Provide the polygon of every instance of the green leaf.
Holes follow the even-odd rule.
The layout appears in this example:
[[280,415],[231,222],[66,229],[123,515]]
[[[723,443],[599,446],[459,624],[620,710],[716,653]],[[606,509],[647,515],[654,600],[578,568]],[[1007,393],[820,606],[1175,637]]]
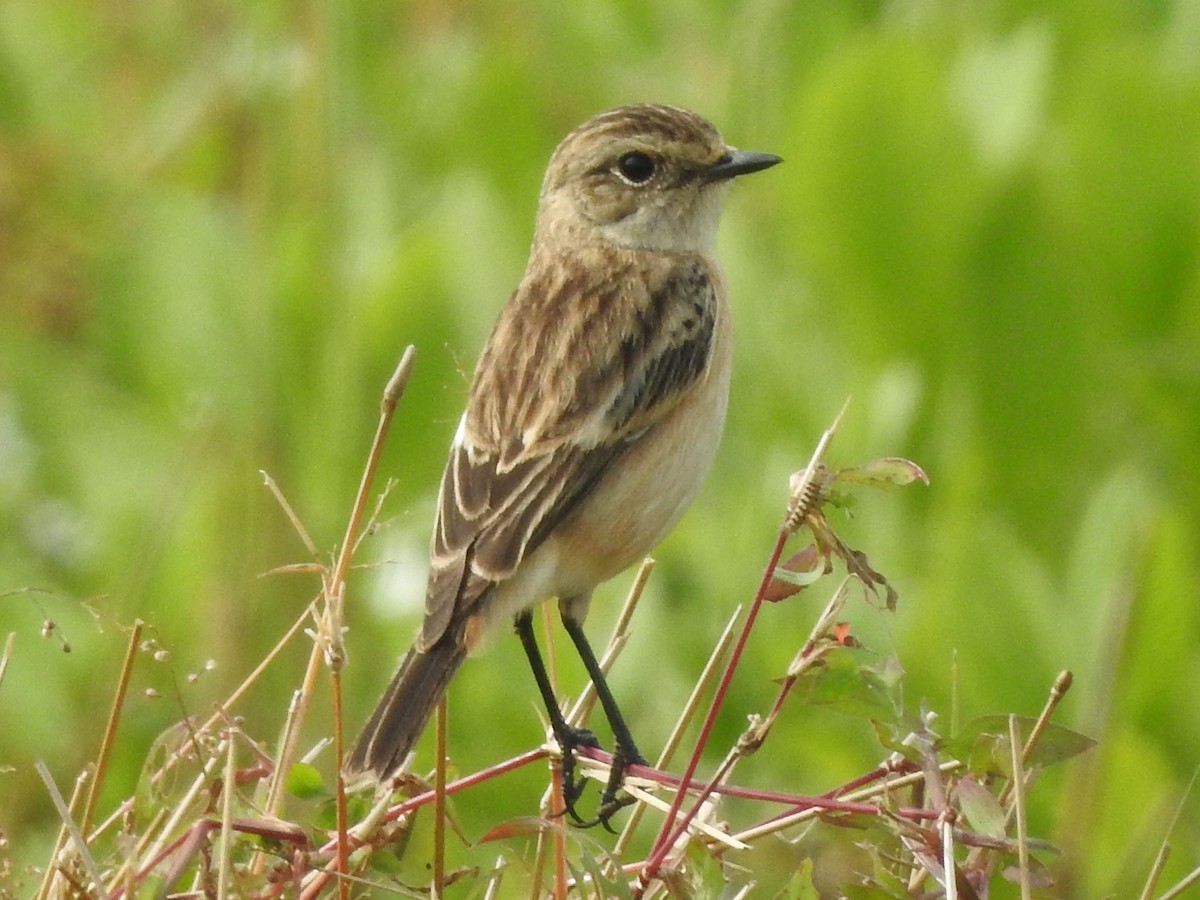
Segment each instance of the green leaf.
[[780,900],[819,900],[819,894],[813,883],[814,864],[811,858],[803,859],[798,868],[782,890],[775,896]]
[[874,718],[881,717],[888,721],[894,720],[897,714],[897,705],[893,695],[891,679],[868,666],[861,665],[851,652],[834,652],[825,657],[825,665],[817,668],[811,679],[805,699],[810,703],[830,707],[852,715]]
[[929,478],[922,468],[912,461],[899,457],[884,457],[862,465],[839,470],[833,477],[834,482],[859,484],[876,488],[891,489],[919,481],[929,485]]
[[309,764],[301,762],[297,762],[291,766],[288,772],[285,784],[285,788],[289,794],[300,799],[312,799],[326,794],[324,783],[320,774],[316,768]]
[[908,895],[903,892],[894,893],[875,883],[867,883],[863,884],[845,885],[840,887],[842,896],[848,900],[904,900]]
[[[1007,775],[1011,773],[1011,756],[1008,739],[1008,716],[994,715],[977,718],[969,723],[947,746],[947,750],[960,758],[967,759],[975,772],[986,771],[997,772]],[[1046,767],[1063,761],[1092,749],[1097,743],[1094,739],[1053,723],[1047,723],[1025,764],[1032,766]],[[1021,734],[1026,737],[1032,732],[1036,720],[1029,717],[1017,717],[1017,723]]]
[[898,754],[908,761],[919,765],[921,761],[921,753],[920,749],[904,741],[904,737],[894,725],[872,718],[871,724],[879,742],[885,749]]
[[957,793],[960,807],[972,829],[979,834],[1001,840],[1005,835],[1005,814],[995,796],[976,780],[968,776],[958,782]]

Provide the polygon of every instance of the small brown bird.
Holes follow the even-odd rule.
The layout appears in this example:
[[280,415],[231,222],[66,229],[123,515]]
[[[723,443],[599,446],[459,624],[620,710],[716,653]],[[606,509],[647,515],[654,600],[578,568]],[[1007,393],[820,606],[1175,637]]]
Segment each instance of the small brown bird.
[[530,608],[543,599],[558,598],[561,620],[591,676],[614,734],[614,763],[597,821],[608,823],[626,767],[642,761],[582,629],[593,588],[638,561],[662,539],[692,501],[715,456],[725,418],[731,362],[730,317],[723,280],[713,249],[724,194],[732,178],[774,166],[780,157],[730,148],[710,122],[687,110],[661,105],[631,105],[601,113],[571,132],[553,153],[542,185],[530,258],[523,278],[499,316],[477,366],[441,483],[422,629],[345,763],[346,775],[390,779],[400,768],[457,668],[501,626],[515,622],[562,751],[567,812],[579,823],[574,807],[582,786],[573,780],[573,749],[596,742],[590,732],[569,727],[562,718],[535,641]]

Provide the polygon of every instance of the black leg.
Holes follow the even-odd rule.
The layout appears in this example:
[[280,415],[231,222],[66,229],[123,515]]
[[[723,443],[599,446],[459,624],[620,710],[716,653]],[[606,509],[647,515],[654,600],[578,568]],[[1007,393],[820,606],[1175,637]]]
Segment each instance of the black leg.
[[614,735],[614,750],[609,779],[602,795],[600,808],[596,820],[587,824],[601,824],[610,832],[609,820],[616,811],[631,802],[630,798],[618,800],[617,795],[629,765],[645,763],[635,743],[605,679],[604,674],[579,621],[564,614],[562,621],[565,629],[572,640],[595,686],[597,695]]
[[552,732],[560,746],[562,755],[562,772],[565,812],[579,825],[592,824],[582,819],[575,810],[575,803],[579,798],[586,783],[585,779],[576,780],[574,749],[580,746],[599,747],[597,740],[590,730],[569,727],[562,715],[534,635],[531,612],[525,611],[515,618],[515,627],[524,649],[550,719]]

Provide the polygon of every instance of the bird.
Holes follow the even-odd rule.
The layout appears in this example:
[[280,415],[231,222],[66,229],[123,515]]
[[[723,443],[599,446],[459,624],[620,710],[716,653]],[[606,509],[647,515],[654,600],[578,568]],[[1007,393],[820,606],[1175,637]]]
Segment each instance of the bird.
[[[734,149],[702,115],[676,106],[648,103],[620,106],[595,115],[566,135],[551,156],[541,185],[527,269],[499,314],[478,360],[441,480],[432,538],[424,617],[419,633],[342,766],[346,780],[388,783],[400,770],[450,681],[468,656],[478,654],[506,627],[514,628],[522,643],[561,751],[565,810],[577,824],[609,823],[628,766],[644,763],[582,628],[593,589],[639,561],[665,537],[691,503],[714,460],[726,417],[732,357],[730,309],[714,246],[724,195],[734,179],[781,163],[775,154]],[[574,750],[598,744],[592,732],[565,724],[533,634],[532,609],[551,599],[597,690],[614,738],[612,768],[595,821],[584,820],[574,809],[584,787],[574,779]]]

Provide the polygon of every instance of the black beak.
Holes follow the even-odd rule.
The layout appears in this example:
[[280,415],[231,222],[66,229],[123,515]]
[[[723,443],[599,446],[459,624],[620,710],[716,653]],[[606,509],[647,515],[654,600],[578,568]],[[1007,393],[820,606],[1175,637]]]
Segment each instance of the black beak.
[[702,171],[701,176],[704,181],[711,182],[727,180],[738,176],[763,170],[782,162],[782,158],[773,154],[742,150],[730,150],[725,155]]

